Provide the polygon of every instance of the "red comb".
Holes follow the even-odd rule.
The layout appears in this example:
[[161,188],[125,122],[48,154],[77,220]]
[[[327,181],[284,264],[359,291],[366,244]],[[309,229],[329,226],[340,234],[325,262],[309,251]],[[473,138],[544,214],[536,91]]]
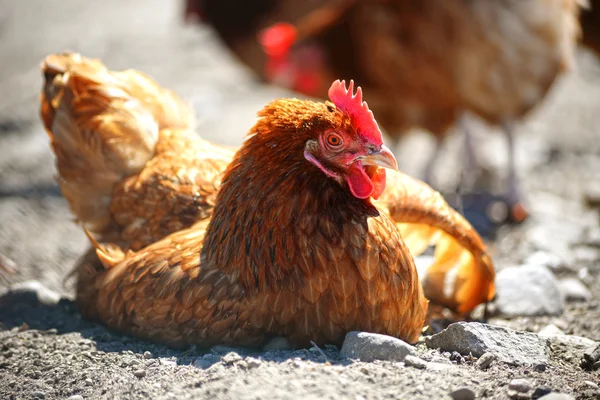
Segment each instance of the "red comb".
[[297,39],[297,31],[295,27],[288,23],[278,23],[271,26],[260,33],[258,39],[266,54],[270,56],[281,56],[287,53]]
[[353,95],[354,83],[352,79],[347,90],[344,81],[336,80],[331,86],[328,92],[329,97],[336,107],[347,113],[352,117],[354,125],[359,128],[360,135],[377,145],[382,145],[383,141],[382,134],[375,119],[373,114],[369,109],[367,103],[362,100],[362,90],[359,86]]

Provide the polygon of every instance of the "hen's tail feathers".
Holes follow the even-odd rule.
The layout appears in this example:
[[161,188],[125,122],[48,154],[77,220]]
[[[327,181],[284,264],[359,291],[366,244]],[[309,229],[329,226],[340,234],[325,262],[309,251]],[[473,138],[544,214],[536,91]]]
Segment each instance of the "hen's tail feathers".
[[435,246],[434,259],[421,277],[425,295],[432,302],[443,305],[462,314],[467,314],[480,304],[491,300],[495,293],[494,279],[495,273],[493,264],[480,237],[471,225],[457,212],[448,205],[440,194],[424,183],[398,172],[388,171],[387,189],[377,203],[383,209],[387,210],[400,229],[403,237],[414,257],[420,255],[430,246]]
[[110,223],[108,208],[113,185],[125,177],[139,172],[153,155],[159,130],[166,128],[191,128],[193,121],[193,110],[172,92],[162,88],[155,82],[140,72],[130,70],[118,72],[109,71],[99,60],[86,58],[74,53],[49,55],[42,63],[41,67],[45,80],[41,95],[41,117],[51,140],[59,173],[58,180],[64,196],[68,200],[75,215],[91,232],[100,232]]

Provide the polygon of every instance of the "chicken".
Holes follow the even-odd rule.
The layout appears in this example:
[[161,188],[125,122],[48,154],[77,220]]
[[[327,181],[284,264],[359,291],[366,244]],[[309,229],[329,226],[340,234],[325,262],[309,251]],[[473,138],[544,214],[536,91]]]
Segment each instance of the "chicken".
[[596,52],[596,54],[600,54],[600,1],[596,0],[589,0],[589,7],[583,11],[581,16],[582,38],[582,44],[590,48]]
[[[471,226],[430,187],[395,170],[398,162],[383,144],[382,135],[370,109],[362,99],[362,90],[336,80],[328,91],[331,102],[320,103],[294,99],[277,99],[258,112],[259,118],[243,145],[235,153],[194,136],[191,111],[177,96],[137,71],[111,72],[99,62],[70,53],[48,56],[42,65],[45,81],[41,99],[41,114],[55,153],[61,188],[79,222],[84,226],[93,248],[82,259],[77,268],[77,305],[85,317],[103,322],[115,330],[176,347],[197,344],[260,345],[272,336],[286,336],[293,344],[340,343],[349,330],[363,330],[392,335],[413,343],[419,338],[430,299],[463,314],[494,297],[494,267],[483,243]],[[435,244],[435,257],[421,285],[412,256]]]
[[[517,122],[541,102],[557,77],[573,63],[573,52],[579,32],[578,17],[580,0],[510,0],[506,1],[438,0],[312,0],[307,4],[285,0],[187,0],[196,7],[186,10],[188,14],[200,12],[205,21],[212,24],[237,55],[255,70],[274,82],[316,97],[326,98],[329,83],[333,77],[354,78],[365,90],[369,104],[388,133],[398,139],[412,127],[423,127],[437,138],[437,147],[427,163],[424,174],[426,182],[431,182],[435,162],[444,138],[457,123],[465,135],[464,185],[474,180],[478,162],[469,130],[467,112],[474,113],[491,124],[502,127],[507,139],[509,159],[505,198],[513,211],[513,218],[519,221],[526,217],[514,159],[514,133]],[[262,43],[268,58],[261,57],[257,49]],[[238,14],[228,11],[237,8],[245,11]],[[245,23],[231,23],[245,17]]]

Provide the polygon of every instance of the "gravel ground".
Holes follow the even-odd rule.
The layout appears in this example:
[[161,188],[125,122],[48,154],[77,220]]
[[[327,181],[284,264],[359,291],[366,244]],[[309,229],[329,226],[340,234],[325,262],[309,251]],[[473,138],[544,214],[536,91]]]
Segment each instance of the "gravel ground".
[[[102,59],[111,68],[138,68],[191,101],[199,115],[198,133],[220,144],[240,144],[258,109],[271,99],[288,93],[259,83],[222,48],[210,29],[181,26],[179,3],[154,0],[109,0],[99,3],[70,0],[0,1],[0,169],[0,262],[15,269],[17,274],[0,277],[0,339],[0,398],[205,398],[345,398],[358,399],[397,398],[447,398],[459,388],[469,389],[454,394],[454,398],[536,398],[550,390],[567,393],[577,398],[600,398],[600,372],[583,371],[579,366],[584,349],[553,342],[547,367],[544,371],[528,366],[513,366],[495,361],[486,371],[476,367],[474,359],[417,345],[416,354],[422,361],[351,361],[341,356],[338,348],[265,351],[220,348],[177,351],[113,333],[81,319],[70,300],[73,288],[65,278],[77,258],[87,249],[86,237],[74,223],[55,183],[53,160],[38,115],[38,94],[42,83],[38,66],[45,54],[69,49]],[[556,279],[575,278],[587,288],[588,295],[582,302],[565,301],[562,313],[551,316],[506,317],[498,311],[490,323],[536,333],[551,324],[568,334],[600,341],[600,226],[598,210],[586,205],[600,189],[600,59],[583,49],[578,55],[578,70],[560,81],[547,100],[520,128],[518,160],[525,182],[532,216],[523,226],[503,228],[490,244],[498,269],[525,264],[544,264]],[[502,137],[474,121],[483,162],[493,176],[503,176],[505,159]],[[432,140],[416,133],[397,149],[400,162],[407,172],[419,171]],[[438,179],[451,187],[460,153],[459,138],[451,138],[438,167]],[[523,287],[523,293],[550,289]],[[524,377],[526,384],[515,380]]]

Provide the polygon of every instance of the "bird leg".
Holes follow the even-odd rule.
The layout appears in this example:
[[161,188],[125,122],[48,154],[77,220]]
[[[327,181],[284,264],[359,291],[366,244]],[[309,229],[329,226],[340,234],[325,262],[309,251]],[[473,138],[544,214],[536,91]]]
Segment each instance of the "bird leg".
[[515,129],[514,122],[509,120],[504,122],[502,125],[503,130],[507,140],[508,152],[508,166],[507,183],[505,196],[510,210],[510,217],[516,222],[521,222],[527,218],[528,214],[521,202],[522,197],[521,193],[520,184],[517,174],[514,132]]
[[436,137],[436,141],[435,146],[425,165],[424,176],[424,182],[433,187],[433,174],[435,165],[440,153],[443,146],[444,141],[444,137]]
[[464,138],[464,145],[465,153],[461,173],[461,180],[465,179],[462,183],[468,187],[473,185],[476,179],[477,171],[479,164],[476,153],[475,148],[472,131],[466,114],[463,114],[459,120],[459,124],[463,132]]
[[507,121],[502,124],[503,130],[507,140],[508,152],[508,170],[507,179],[506,196],[507,200],[510,204],[514,204],[518,203],[520,196],[519,184],[516,172],[515,146],[514,139],[514,123]]
[[462,199],[465,192],[465,188],[472,188],[477,178],[477,170],[479,163],[476,155],[473,137],[467,114],[464,112],[458,121],[459,128],[462,130],[464,143],[464,155],[458,183],[456,188],[457,200],[457,210],[462,214],[464,214],[463,204]]

